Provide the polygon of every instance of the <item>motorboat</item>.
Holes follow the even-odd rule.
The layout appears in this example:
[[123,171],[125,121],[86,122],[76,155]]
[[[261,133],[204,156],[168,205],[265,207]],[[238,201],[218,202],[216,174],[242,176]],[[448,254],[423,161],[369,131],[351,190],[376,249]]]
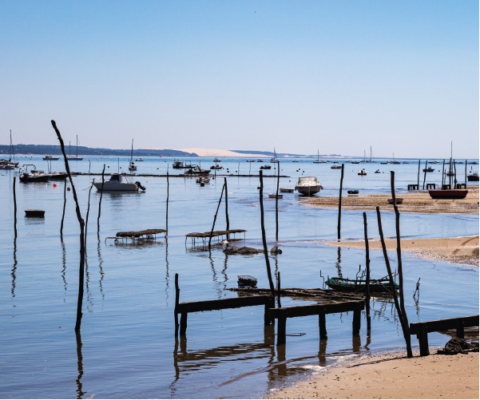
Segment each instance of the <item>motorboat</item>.
[[342,166],[338,164],[335,164],[331,166],[331,169],[342,169]]
[[65,172],[55,172],[50,174],[49,180],[66,180],[68,176],[69,175]]
[[210,167],[212,168],[210,169],[216,170],[220,170],[225,168],[219,165],[215,165]]
[[358,161],[351,161],[351,164],[360,164],[360,162]]
[[468,164],[474,165],[478,165],[478,162],[474,161],[472,162],[471,162]]
[[135,159],[135,162],[143,162],[145,161],[141,158],[137,159]]
[[257,159],[257,162],[265,162],[261,159]]
[[307,195],[307,196],[315,194],[322,190],[323,188],[319,181],[318,181],[316,177],[300,177],[295,188],[300,194]]
[[255,162],[255,160],[251,159],[247,160],[245,161],[247,162]]
[[439,164],[439,161],[428,161],[428,164]]
[[[37,182],[46,182],[49,180],[50,174],[46,174],[45,172],[41,170],[37,170],[34,164],[26,164],[21,167],[25,168],[23,173],[21,174],[19,178],[20,182],[26,183]],[[28,172],[28,167],[32,166],[35,168]]]
[[423,171],[424,172],[434,172],[435,170],[435,169],[431,167],[426,167],[428,168],[424,168]]
[[367,171],[366,173],[365,169],[361,169],[363,170],[358,171],[358,175],[362,176],[366,176],[367,175]]
[[409,164],[409,162],[405,161],[401,164]]
[[[103,182],[103,191],[138,191],[139,189],[146,190],[146,188],[142,186],[140,182],[130,182],[126,176],[122,174],[115,173],[111,175],[110,179]],[[102,191],[102,181],[98,182],[92,182],[98,191]]]
[[379,164],[386,165],[389,163],[386,161],[384,161]]
[[208,176],[206,177],[199,177],[196,179],[196,183],[205,184],[210,182],[210,178]]
[[217,158],[216,157],[213,161],[216,163],[221,162],[221,160]]
[[0,169],[5,170],[14,170],[16,167],[17,166],[13,163],[9,162],[6,160],[1,160],[0,163]]
[[175,169],[182,169],[184,165],[183,161],[178,160],[174,160],[172,167]]
[[278,195],[274,193],[269,193],[269,198],[274,198],[283,199],[283,195],[282,194],[278,194]]
[[205,170],[196,165],[191,165],[189,170],[185,171],[185,174],[188,175],[209,175],[210,171],[211,170]]
[[468,181],[474,181],[478,182],[479,181],[479,177],[478,173],[474,172],[476,173],[472,173],[472,174],[467,176]]
[[59,160],[59,157],[54,157],[50,155],[46,154],[45,155],[43,159],[44,161],[48,161]]
[[261,166],[260,169],[271,169],[271,166],[269,165],[263,165],[265,166]]
[[373,173],[380,173],[382,172],[378,169]]

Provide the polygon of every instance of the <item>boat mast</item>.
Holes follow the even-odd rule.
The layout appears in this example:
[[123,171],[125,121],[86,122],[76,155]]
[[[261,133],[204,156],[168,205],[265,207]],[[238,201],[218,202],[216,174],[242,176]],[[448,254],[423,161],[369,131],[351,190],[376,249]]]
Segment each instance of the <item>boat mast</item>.
[[317,161],[319,161],[319,150],[317,150]]
[[78,135],[76,135],[76,158],[78,158]]
[[134,139],[132,139],[131,155],[131,163],[133,160],[133,147]]
[[69,157],[71,157],[71,141],[69,141]]

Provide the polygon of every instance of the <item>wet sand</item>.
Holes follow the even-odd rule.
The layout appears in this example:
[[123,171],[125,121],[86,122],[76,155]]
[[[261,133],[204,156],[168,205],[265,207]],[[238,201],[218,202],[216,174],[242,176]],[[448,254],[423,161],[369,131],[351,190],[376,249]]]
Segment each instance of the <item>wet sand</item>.
[[[402,253],[413,253],[424,258],[471,265],[479,265],[479,236],[450,238],[414,239],[402,239],[401,242]],[[325,245],[353,248],[365,249],[365,241],[348,241],[344,242],[326,242]],[[388,251],[396,251],[396,239],[384,240]],[[381,250],[381,244],[380,240],[369,240],[369,245],[370,249]]]
[[435,354],[425,357],[414,356],[410,359],[405,358],[405,353],[395,353],[358,359],[338,367],[327,368],[324,373],[320,373],[307,382],[301,382],[292,387],[288,387],[272,393],[268,398],[297,398],[301,399],[310,398],[354,398],[358,399],[371,398],[441,398],[479,398],[479,353],[460,354],[448,356]]
[[[403,198],[403,203],[398,206],[400,212],[421,213],[443,213],[466,214],[479,214],[479,185],[474,186],[468,186],[469,193],[465,199],[455,200],[436,200],[432,199],[427,191],[418,191],[406,193],[398,193],[396,198]],[[380,207],[382,211],[393,211],[393,206],[388,203],[388,199],[392,199],[390,194],[350,195],[345,194],[342,198],[342,209],[373,210],[376,206]],[[304,204],[315,207],[338,207],[338,197],[317,197],[302,200],[302,204]]]

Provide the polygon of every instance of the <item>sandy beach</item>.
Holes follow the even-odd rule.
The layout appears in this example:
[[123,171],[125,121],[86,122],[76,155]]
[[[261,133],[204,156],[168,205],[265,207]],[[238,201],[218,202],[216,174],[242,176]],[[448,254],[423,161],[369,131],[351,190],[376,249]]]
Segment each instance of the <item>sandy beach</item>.
[[414,351],[414,357],[410,359],[406,358],[404,353],[396,353],[363,358],[354,360],[339,367],[327,368],[324,373],[318,374],[309,381],[299,383],[291,387],[284,388],[271,394],[268,398],[296,398],[300,399],[311,398],[354,398],[358,399],[369,398],[455,398],[479,398],[479,353],[459,354],[450,356],[435,354],[425,357],[420,357]]
[[[420,257],[425,258],[450,262],[468,264],[479,265],[479,235],[475,236],[450,238],[414,239],[402,239],[401,242],[402,253],[414,253]],[[326,245],[352,248],[365,249],[365,241],[349,241],[345,242],[325,242]],[[396,251],[396,239],[384,240],[388,251]],[[380,240],[369,240],[369,248],[375,250],[381,250],[381,244]]]
[[[474,186],[468,186],[469,193],[465,199],[457,200],[436,200],[432,199],[427,191],[423,191],[408,193],[398,193],[396,198],[403,198],[403,203],[398,206],[400,212],[421,213],[443,213],[466,214],[479,214],[479,185]],[[382,211],[393,211],[393,206],[388,203],[388,199],[391,199],[391,194],[347,195],[346,192],[342,198],[342,209],[373,210],[376,206],[380,207]],[[338,207],[338,197],[316,197],[302,200],[302,203],[314,207]]]

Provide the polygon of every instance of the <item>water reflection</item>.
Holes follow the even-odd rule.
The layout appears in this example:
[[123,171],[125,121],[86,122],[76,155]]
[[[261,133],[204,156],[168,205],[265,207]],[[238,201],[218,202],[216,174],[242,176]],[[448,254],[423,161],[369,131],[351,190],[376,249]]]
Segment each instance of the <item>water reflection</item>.
[[103,287],[102,283],[104,278],[104,274],[102,266],[103,264],[103,260],[101,254],[101,243],[99,240],[97,243],[97,252],[99,264],[99,274],[100,272],[99,287],[100,291],[103,301],[105,298],[105,296],[103,291]]
[[64,286],[64,302],[66,302],[67,283],[66,278],[66,247],[62,240],[61,244],[62,246],[62,263],[63,267],[62,270],[62,274],[61,274]]
[[89,286],[90,278],[89,270],[88,265],[88,260],[89,259],[85,258],[85,273],[86,277],[85,284],[86,282],[87,302],[87,309],[89,313],[93,312],[93,300],[90,288]]
[[83,345],[82,343],[80,330],[75,332],[76,336],[77,358],[77,371],[78,373],[76,381],[77,389],[76,391],[77,395],[77,399],[82,399],[86,392],[83,391],[81,379],[82,378],[84,373],[83,366],[83,358],[82,349]]
[[343,278],[341,267],[341,247],[339,246],[337,250],[337,262],[335,266],[336,266],[338,273],[338,277]]
[[16,297],[15,296],[16,280],[16,271],[18,262],[17,260],[16,253],[17,249],[16,242],[16,238],[14,238],[13,247],[13,264],[11,273],[12,279],[12,286],[11,290],[12,298]]
[[166,274],[165,278],[166,284],[165,290],[166,296],[166,305],[168,308],[168,302],[169,294],[168,289],[169,291],[169,270],[168,251],[168,239],[169,238],[165,237],[165,254],[166,270]]

